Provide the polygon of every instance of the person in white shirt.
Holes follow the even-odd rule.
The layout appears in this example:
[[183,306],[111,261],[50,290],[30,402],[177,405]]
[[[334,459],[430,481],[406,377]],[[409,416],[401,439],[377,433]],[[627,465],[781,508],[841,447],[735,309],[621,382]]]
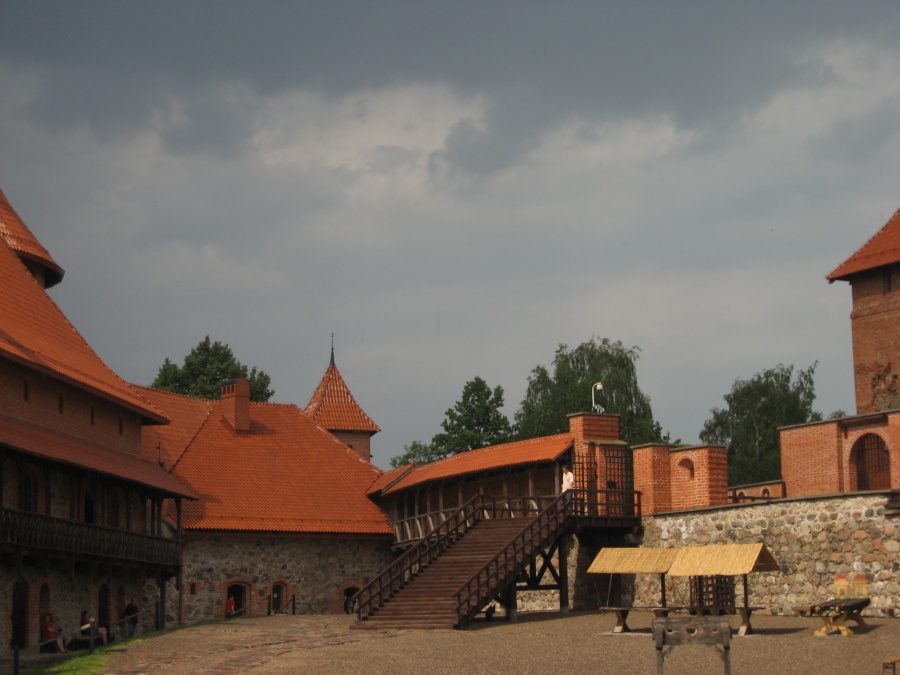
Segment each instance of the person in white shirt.
[[562,468],[563,473],[562,480],[562,486],[561,490],[564,493],[570,490],[574,487],[574,475],[569,469],[568,465],[563,465]]

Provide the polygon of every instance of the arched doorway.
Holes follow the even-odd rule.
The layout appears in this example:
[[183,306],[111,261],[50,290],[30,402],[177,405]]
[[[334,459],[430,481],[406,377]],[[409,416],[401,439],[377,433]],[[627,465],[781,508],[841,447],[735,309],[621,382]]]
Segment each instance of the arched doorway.
[[12,625],[12,633],[11,646],[14,648],[24,648],[27,644],[28,632],[27,628],[28,612],[28,588],[26,583],[20,579],[13,583],[12,602],[12,611],[11,615]]
[[355,604],[353,600],[353,596],[360,590],[355,587],[349,587],[344,590],[344,610],[346,614],[351,614],[355,613],[356,609]]
[[234,598],[235,612],[235,616],[247,616],[250,614],[245,610],[246,594],[246,588],[244,584],[238,584],[229,584],[227,591],[228,597]]
[[860,437],[855,443],[851,452],[851,471],[855,463],[856,490],[877,490],[890,489],[890,453],[882,438],[875,434],[869,433]]
[[285,610],[285,604],[287,596],[287,591],[285,585],[280,583],[275,583],[272,588],[271,593],[271,611],[274,613],[279,613]]

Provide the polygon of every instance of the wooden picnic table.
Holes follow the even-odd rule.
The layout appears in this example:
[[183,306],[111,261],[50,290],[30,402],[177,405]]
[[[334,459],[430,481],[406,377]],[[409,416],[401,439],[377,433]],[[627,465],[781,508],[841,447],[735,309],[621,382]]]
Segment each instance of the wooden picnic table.
[[853,621],[857,624],[857,628],[869,629],[861,615],[862,610],[869,606],[871,598],[839,598],[810,606],[810,614],[821,618],[824,624],[815,631],[815,635],[825,635],[837,631],[844,636],[849,636],[853,634],[853,630],[846,625],[846,621]]

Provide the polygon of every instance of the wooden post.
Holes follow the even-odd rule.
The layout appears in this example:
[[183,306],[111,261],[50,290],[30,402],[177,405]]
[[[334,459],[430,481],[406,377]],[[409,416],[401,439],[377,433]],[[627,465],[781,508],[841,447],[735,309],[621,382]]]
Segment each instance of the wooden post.
[[512,622],[517,622],[518,618],[517,603],[517,590],[515,581],[509,585],[506,594],[505,602],[507,613],[507,621]]
[[558,561],[560,613],[568,613],[569,609],[568,559],[568,549],[567,534],[564,533],[560,536],[558,548]]
[[660,573],[661,593],[661,607],[667,607],[666,600],[666,588],[665,573]]

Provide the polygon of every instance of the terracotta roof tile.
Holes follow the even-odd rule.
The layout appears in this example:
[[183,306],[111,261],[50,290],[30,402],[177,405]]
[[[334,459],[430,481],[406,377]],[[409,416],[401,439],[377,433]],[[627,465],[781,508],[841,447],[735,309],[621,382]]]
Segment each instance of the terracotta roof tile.
[[878,232],[870,238],[868,242],[837,268],[827,276],[828,281],[845,280],[855,274],[895,263],[900,262],[900,210],[898,210]]
[[150,389],[141,389],[147,398],[172,416],[172,425],[153,429],[144,444],[145,457],[156,457],[158,441],[169,459],[178,457],[171,471],[190,485],[200,496],[200,502],[184,505],[183,525],[186,530],[226,530],[391,535],[393,530],[383,512],[366,497],[366,490],[382,472],[318,426],[296,406],[291,404],[250,403],[250,434],[234,434],[222,420],[221,402],[195,399]]
[[0,242],[0,276],[3,286],[0,295],[0,357],[5,357],[32,369],[67,382],[140,414],[146,422],[165,423],[166,417],[144,400],[100,359],[46,292],[32,276],[8,245]]
[[313,419],[319,426],[331,431],[363,431],[375,434],[381,430],[356,402],[335,364],[332,356],[332,361],[316,390],[305,409],[305,413]]
[[165,471],[154,461],[148,461],[144,458],[68,436],[66,434],[9,417],[0,416],[3,443],[8,446],[57,461],[91,469],[98,472],[151,486],[170,495],[195,498],[195,493],[178,478]]
[[569,433],[504,444],[460,453],[438,461],[416,467],[393,485],[384,490],[382,494],[388,494],[409,488],[422,483],[491,470],[523,465],[555,461],[574,445],[574,436]]
[[8,246],[21,257],[38,264],[44,268],[46,287],[50,287],[60,282],[65,272],[53,259],[48,252],[40,243],[12,207],[4,193],[0,189],[0,239],[5,240]]

